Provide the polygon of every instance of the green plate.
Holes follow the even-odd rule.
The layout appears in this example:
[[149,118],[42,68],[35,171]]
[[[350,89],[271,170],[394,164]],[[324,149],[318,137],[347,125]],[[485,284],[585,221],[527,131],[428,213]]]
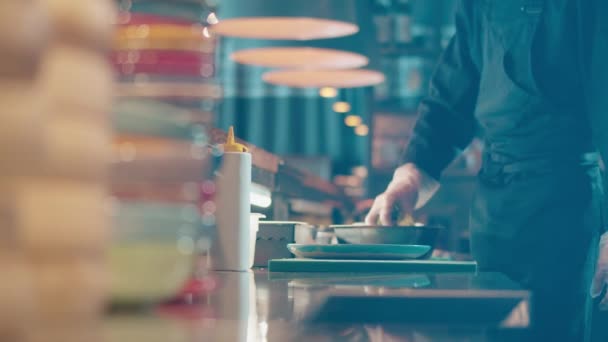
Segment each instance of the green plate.
[[146,135],[192,141],[200,137],[202,133],[193,120],[193,116],[192,112],[183,108],[158,101],[152,100],[132,100],[124,99],[117,102],[114,107],[113,122],[113,126],[116,131],[120,133],[128,133],[138,135]]
[[322,259],[355,260],[392,260],[415,259],[423,258],[429,255],[431,251],[431,247],[422,245],[350,245],[319,245],[297,244],[290,244],[286,246],[297,258]]

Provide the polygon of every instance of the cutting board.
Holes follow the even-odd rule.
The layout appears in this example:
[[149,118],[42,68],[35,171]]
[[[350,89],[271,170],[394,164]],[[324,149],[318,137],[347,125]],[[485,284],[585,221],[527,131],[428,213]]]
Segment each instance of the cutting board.
[[434,260],[398,260],[394,261],[378,260],[330,260],[308,259],[291,259],[279,259],[269,260],[268,267],[269,272],[319,272],[342,273],[364,273],[389,272],[432,273],[475,273],[477,269],[477,262],[465,262]]

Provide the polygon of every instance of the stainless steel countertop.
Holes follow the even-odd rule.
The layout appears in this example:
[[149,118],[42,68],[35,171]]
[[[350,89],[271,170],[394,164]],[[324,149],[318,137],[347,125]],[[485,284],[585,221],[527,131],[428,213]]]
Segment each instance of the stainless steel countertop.
[[[528,326],[529,309],[528,304],[529,294],[500,274],[437,274],[433,275],[391,274],[328,274],[268,273],[262,270],[243,273],[233,272],[216,273],[213,278],[218,282],[217,290],[209,294],[198,304],[175,306],[167,306],[153,312],[110,314],[104,324],[105,341],[225,342],[267,341],[271,342],[306,341],[496,341],[499,335],[502,341],[513,333],[513,341],[519,340],[517,336]],[[480,323],[479,317],[492,317],[505,301],[509,302],[507,315],[495,326]],[[418,317],[446,317],[429,322],[410,320],[412,311],[421,313]],[[458,309],[473,312],[471,320],[459,314]],[[424,313],[425,307],[432,309]]]

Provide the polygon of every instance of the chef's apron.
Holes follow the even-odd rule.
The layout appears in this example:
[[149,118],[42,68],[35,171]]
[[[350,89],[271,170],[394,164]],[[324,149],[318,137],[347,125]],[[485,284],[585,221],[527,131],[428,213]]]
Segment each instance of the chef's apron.
[[483,164],[471,213],[471,230],[472,252],[482,271],[500,271],[532,291],[532,341],[587,341],[593,304],[589,296],[589,288],[594,269],[599,234],[603,225],[602,208],[602,186],[597,154],[593,153],[590,131],[585,112],[575,103],[568,103],[568,99],[547,100],[540,90],[533,73],[535,60],[533,52],[534,42],[543,10],[543,1],[497,0],[477,0],[482,6],[481,54],[479,58],[482,68],[476,116],[483,130],[485,143]]

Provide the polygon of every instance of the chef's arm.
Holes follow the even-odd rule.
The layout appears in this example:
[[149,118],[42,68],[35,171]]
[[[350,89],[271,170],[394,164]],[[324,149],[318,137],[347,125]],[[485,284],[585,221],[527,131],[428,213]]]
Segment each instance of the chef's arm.
[[[581,8],[582,14],[579,18],[583,19],[583,27],[581,30],[581,37],[586,43],[586,50],[584,56],[588,56],[583,62],[583,67],[587,78],[587,82],[585,82],[588,86],[586,90],[587,98],[587,109],[594,142],[606,166],[608,167],[608,58],[608,22],[605,18],[605,14],[608,13],[608,1],[602,0],[594,0],[596,1],[580,2],[589,6]],[[604,176],[604,185],[608,185]],[[585,34],[589,30],[591,34]],[[604,175],[608,174],[605,169]],[[586,41],[584,39],[590,39]]]
[[407,147],[403,157],[403,164],[414,164],[430,178],[427,182],[432,183],[432,179],[439,180],[442,171],[455,157],[462,150],[471,142],[475,132],[476,123],[474,117],[474,108],[477,98],[479,83],[479,71],[471,55],[471,42],[475,40],[477,26],[473,21],[476,16],[472,13],[475,1],[459,0],[456,17],[456,33],[445,50],[432,77],[428,96],[421,103],[418,111],[419,115],[411,140]]

